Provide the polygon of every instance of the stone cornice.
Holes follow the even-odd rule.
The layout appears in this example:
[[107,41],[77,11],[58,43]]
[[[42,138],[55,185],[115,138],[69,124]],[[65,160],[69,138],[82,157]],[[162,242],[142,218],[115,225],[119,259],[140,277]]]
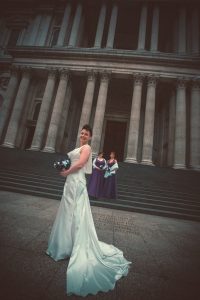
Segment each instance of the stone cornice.
[[175,80],[179,77],[187,77],[191,80],[195,77],[199,78],[200,62],[199,58],[195,57],[185,56],[178,57],[175,55],[170,55],[170,60],[167,54],[163,53],[161,57],[155,57],[153,59],[151,53],[143,55],[133,51],[123,51],[119,50],[115,51],[111,51],[104,49],[96,51],[96,49],[73,48],[61,50],[41,47],[17,47],[9,50],[13,57],[12,64],[19,66],[30,66],[34,69],[39,70],[43,70],[47,67],[58,68],[64,67],[70,69],[72,73],[82,74],[91,69],[101,71],[105,70],[112,72],[112,77],[130,78],[133,73],[143,73],[147,76],[153,73],[161,79],[168,80]]
[[61,59],[72,59],[87,60],[96,59],[99,61],[122,61],[124,62],[135,61],[138,63],[146,63],[156,65],[161,65],[184,67],[191,67],[196,69],[200,69],[200,57],[196,55],[193,56],[189,54],[187,55],[181,55],[170,53],[157,52],[155,53],[147,51],[128,50],[110,49],[83,48],[61,48],[53,47],[55,48],[43,47],[33,47],[27,46],[21,47],[22,46],[9,49],[9,53],[14,57],[38,58]]

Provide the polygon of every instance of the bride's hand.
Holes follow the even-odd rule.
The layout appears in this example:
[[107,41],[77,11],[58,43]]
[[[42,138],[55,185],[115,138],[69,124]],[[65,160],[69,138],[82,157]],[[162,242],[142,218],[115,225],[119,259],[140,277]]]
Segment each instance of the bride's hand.
[[66,177],[67,177],[68,173],[68,170],[62,170],[60,173],[61,176]]

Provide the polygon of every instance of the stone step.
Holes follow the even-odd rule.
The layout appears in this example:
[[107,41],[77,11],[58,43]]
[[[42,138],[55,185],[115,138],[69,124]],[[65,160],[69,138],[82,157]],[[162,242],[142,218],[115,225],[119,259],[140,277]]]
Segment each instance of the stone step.
[[[170,197],[168,201],[163,201],[160,199],[156,201],[148,198],[143,197],[140,195],[131,195],[127,198],[124,194],[119,192],[119,196],[118,200],[103,199],[95,200],[91,200],[91,203],[101,204],[103,203],[105,207],[114,207],[120,209],[127,209],[132,207],[133,211],[142,211],[146,212],[148,211],[152,213],[155,209],[155,214],[158,214],[161,210],[165,215],[170,216],[168,212],[172,212],[171,216],[175,216],[175,214],[179,214],[177,217],[183,216],[184,219],[186,216],[196,220],[200,217],[200,204],[193,205],[188,201],[190,203],[179,203],[170,201]],[[62,194],[63,182],[60,182],[59,187],[58,184],[52,186],[52,183],[47,183],[46,179],[42,184],[40,178],[34,177],[21,176],[23,178],[19,179],[17,175],[17,171],[15,171],[15,176],[8,174],[4,173],[4,177],[0,173],[0,189],[13,191],[27,194],[26,193],[44,197],[48,197],[54,199],[60,199]]]
[[[134,205],[134,202],[131,203],[131,205],[119,202],[114,202],[104,201],[100,200],[90,200],[91,204],[91,205],[96,206],[104,207],[105,208],[116,209],[135,212],[140,213],[144,213],[154,215],[169,217],[184,219],[188,220],[199,221],[200,223],[200,215],[196,215],[192,213],[188,212],[187,213],[179,212],[175,212],[171,210],[165,210],[156,208],[144,207],[139,207]],[[4,185],[3,188],[0,183],[0,190],[5,190],[18,193],[29,194],[35,196],[43,197],[47,197],[51,199],[59,200],[61,197],[62,193],[58,193],[57,195],[51,194],[53,193],[39,191],[31,189],[22,189],[18,187],[8,186]]]
[[[143,194],[148,195],[152,194],[150,195],[157,197],[157,194],[159,197],[166,198],[170,198],[171,200],[176,199],[184,200],[184,199],[188,200],[188,198],[192,199],[195,202],[199,202],[199,196],[198,192],[182,192],[178,190],[174,190],[163,188],[149,187],[144,184],[142,185],[144,186],[137,185],[137,183],[132,183],[132,185],[130,184],[124,183],[120,182],[118,182],[118,190],[128,195],[128,194],[132,195],[133,194],[139,193],[141,195]],[[1,178],[13,178],[11,179],[16,180],[20,179],[26,181],[28,180],[30,182],[31,180],[39,183],[40,184],[46,183],[46,184],[58,186],[57,185],[63,186],[65,179],[59,176],[55,172],[50,175],[43,175],[26,171],[6,170],[7,169],[3,170],[1,168],[0,173]],[[176,197],[173,196],[175,195]]]
[[[191,210],[195,210],[200,211],[200,204],[197,202],[193,202],[189,198],[187,202],[182,200],[183,201],[177,200],[174,196],[174,200],[165,197],[164,199],[158,195],[153,195],[138,193],[131,193],[127,197],[127,193],[123,193],[119,188],[118,195],[118,200],[121,201],[132,203],[134,202],[141,205],[148,203],[149,205],[160,206],[165,206],[177,208],[181,208]],[[63,187],[63,183],[58,184],[54,184],[45,182],[43,183],[39,181],[32,180],[26,179],[22,180],[22,179],[12,177],[2,178],[0,173],[0,186],[2,189],[6,186],[10,186],[26,190],[33,190],[37,189],[38,192],[44,192],[50,193],[55,196],[62,194]]]
[[[133,198],[144,199],[148,199],[152,203],[162,203],[160,202],[176,205],[182,204],[183,205],[188,205],[192,206],[200,207],[199,201],[191,196],[187,195],[187,199],[185,199],[179,195],[173,194],[173,196],[164,194],[158,192],[142,191],[144,190],[135,191],[135,189],[132,191],[129,187],[125,188],[121,185],[119,185],[118,190],[118,194],[119,198],[123,198],[128,200]],[[9,185],[15,184],[31,186],[32,187],[37,186],[37,188],[41,188],[45,190],[48,189],[52,190],[63,189],[64,181],[62,178],[58,181],[57,177],[50,180],[45,178],[37,177],[33,175],[25,176],[21,174],[17,174],[17,172],[8,174],[4,172],[2,175],[0,172],[0,180],[2,184]]]
[[[108,199],[91,199],[91,204],[114,209],[118,209],[178,218],[194,220],[200,221],[200,173],[195,171],[177,170],[140,165],[123,163],[119,163],[119,169],[117,173],[118,200]],[[58,173],[53,167],[53,162],[61,155],[57,153],[49,153],[29,151],[23,151],[16,149],[10,149],[0,148],[0,189],[5,190],[45,197],[57,200],[61,199],[63,187],[65,179],[58,175]]]

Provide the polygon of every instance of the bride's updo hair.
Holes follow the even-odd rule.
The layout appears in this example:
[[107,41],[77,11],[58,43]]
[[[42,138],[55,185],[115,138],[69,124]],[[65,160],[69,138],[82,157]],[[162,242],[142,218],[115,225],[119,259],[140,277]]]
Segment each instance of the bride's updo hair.
[[82,131],[84,129],[89,132],[91,137],[92,137],[92,129],[90,125],[89,124],[85,124],[84,126],[83,124]]

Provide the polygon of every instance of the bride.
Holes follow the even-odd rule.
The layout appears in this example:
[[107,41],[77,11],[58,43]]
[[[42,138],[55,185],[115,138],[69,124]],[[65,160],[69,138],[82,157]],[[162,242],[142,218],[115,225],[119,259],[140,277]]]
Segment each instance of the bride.
[[85,174],[90,174],[92,171],[92,155],[91,148],[88,144],[92,136],[92,130],[89,125],[84,125],[80,134],[80,147],[68,153],[71,160],[71,167],[67,170],[63,170],[60,174],[67,178],[64,187],[62,199],[52,228],[46,253],[56,261],[70,257],[66,275],[67,295],[73,294],[83,296],[90,294],[97,294],[99,291],[106,292],[113,289],[117,280],[123,276],[127,275],[130,262],[123,257],[123,252],[113,246],[99,241],[96,232],[91,211],[86,185],[86,181]]

